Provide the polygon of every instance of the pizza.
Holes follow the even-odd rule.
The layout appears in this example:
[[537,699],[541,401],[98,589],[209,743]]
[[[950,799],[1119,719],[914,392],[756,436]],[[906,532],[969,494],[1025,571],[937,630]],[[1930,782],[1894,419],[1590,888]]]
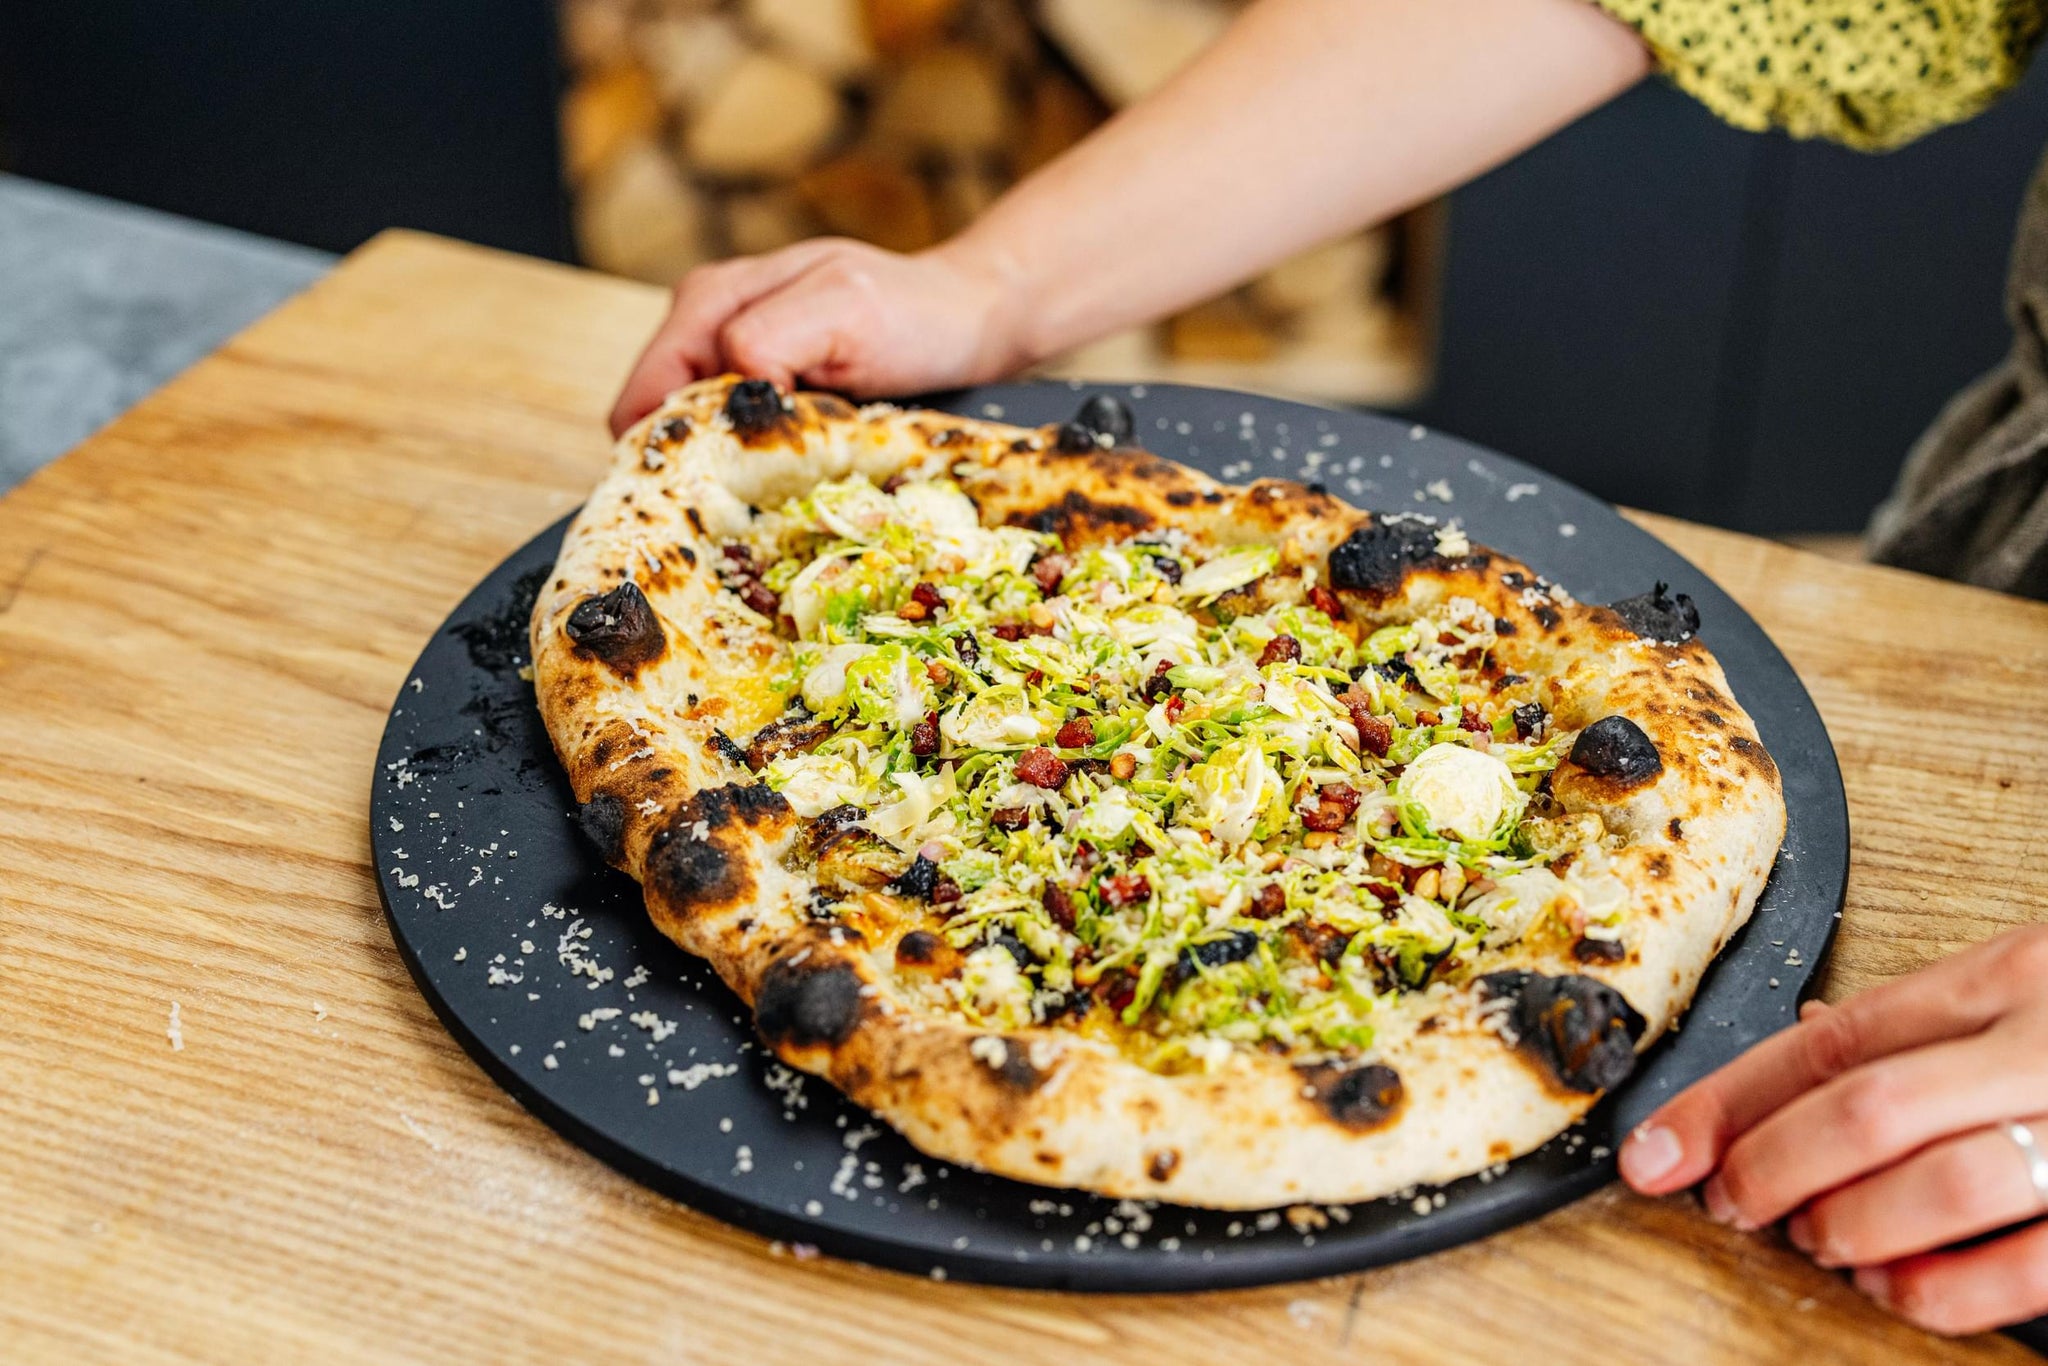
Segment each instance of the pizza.
[[642,886],[653,922],[749,1003],[760,1037],[787,1064],[825,1078],[936,1158],[1047,1185],[1224,1209],[1357,1201],[1474,1173],[1539,1146],[1581,1115],[1683,1011],[1708,963],[1752,911],[1784,831],[1779,774],[1698,633],[1697,608],[1662,584],[1614,605],[1591,606],[1449,524],[1356,510],[1319,489],[1273,478],[1233,487],[1134,447],[1129,409],[1096,397],[1070,422],[1038,430],[721,378],[685,387],[620,439],[612,467],[572,524],[531,621],[536,695],[591,841]]

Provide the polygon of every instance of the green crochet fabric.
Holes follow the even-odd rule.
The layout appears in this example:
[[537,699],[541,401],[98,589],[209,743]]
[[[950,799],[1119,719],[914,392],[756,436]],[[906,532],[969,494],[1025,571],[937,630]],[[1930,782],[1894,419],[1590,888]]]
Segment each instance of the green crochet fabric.
[[1794,136],[1824,138],[1865,150],[1891,149],[1944,125],[1968,119],[2020,79],[2048,19],[2047,0],[1681,0],[1595,0],[1601,7],[1638,30],[1668,78],[1730,124],[1750,130],[1782,129]]

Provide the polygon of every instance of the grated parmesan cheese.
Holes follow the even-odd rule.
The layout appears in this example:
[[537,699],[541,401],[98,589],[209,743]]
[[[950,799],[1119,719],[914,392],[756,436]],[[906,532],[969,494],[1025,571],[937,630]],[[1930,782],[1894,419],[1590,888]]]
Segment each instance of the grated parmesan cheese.
[[653,1042],[660,1043],[672,1036],[678,1028],[676,1022],[665,1020],[653,1011],[649,1010],[636,1012],[628,1016],[629,1022],[650,1033]]
[[[739,1070],[736,1064],[700,1063],[683,1069],[669,1068],[665,1077],[669,1085],[681,1087],[686,1090],[693,1090],[708,1081],[736,1074]],[[721,1131],[729,1132],[730,1125],[729,1120],[721,1123]]]

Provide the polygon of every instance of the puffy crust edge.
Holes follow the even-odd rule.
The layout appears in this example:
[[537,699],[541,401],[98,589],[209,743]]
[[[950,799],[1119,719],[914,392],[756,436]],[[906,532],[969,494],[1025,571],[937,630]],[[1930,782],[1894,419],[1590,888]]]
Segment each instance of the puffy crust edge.
[[[754,1009],[768,1043],[790,1065],[825,1077],[936,1157],[1047,1185],[1224,1208],[1361,1200],[1466,1174],[1537,1147],[1585,1111],[1596,1098],[1562,1088],[1499,1038],[1467,989],[1435,986],[1415,1004],[1437,1020],[1387,1053],[1406,1089],[1400,1110],[1383,1124],[1358,1130],[1336,1121],[1293,1066],[1264,1055],[1221,1073],[1160,1076],[1096,1042],[1051,1028],[999,1033],[924,1012],[890,984],[894,945],[809,919],[809,883],[788,868],[797,822],[715,739],[735,711],[726,694],[775,658],[774,637],[720,586],[712,569],[718,538],[743,528],[748,510],[857,469],[879,479],[930,460],[970,462],[979,471],[967,487],[989,519],[1040,524],[1080,541],[1116,540],[1168,525],[1220,542],[1273,541],[1287,564],[1330,576],[1330,554],[1358,529],[1387,524],[1301,485],[1268,479],[1237,489],[1141,451],[1053,452],[1047,434],[942,414],[854,409],[831,396],[796,394],[770,432],[745,440],[720,418],[737,381],[728,376],[683,389],[620,439],[613,468],[573,523],[532,622],[537,694],[551,737],[611,861],[640,880],[657,927],[712,966]],[[1646,1017],[1640,1048],[1671,1026],[1713,956],[1751,912],[1785,829],[1777,770],[1704,646],[1641,641],[1608,609],[1579,604],[1509,557],[1475,546],[1468,554],[1420,556],[1393,582],[1339,593],[1366,620],[1408,614],[1457,595],[1474,599],[1506,625],[1499,654],[1517,671],[1545,678],[1546,706],[1574,729],[1613,711],[1630,715],[1658,745],[1663,771],[1630,790],[1566,764],[1552,784],[1568,807],[1600,810],[1637,840],[1620,857],[1640,906],[1627,960],[1599,965],[1500,962],[1590,975],[1615,987]],[[668,627],[666,655],[628,677],[574,647],[562,628],[578,603],[632,577]]]

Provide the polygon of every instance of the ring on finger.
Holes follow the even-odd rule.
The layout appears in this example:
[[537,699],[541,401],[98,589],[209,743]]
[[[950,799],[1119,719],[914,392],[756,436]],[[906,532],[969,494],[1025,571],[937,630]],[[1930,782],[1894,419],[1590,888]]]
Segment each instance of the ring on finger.
[[2029,1178],[2043,1209],[2048,1211],[2048,1154],[2031,1127],[2017,1120],[2008,1120],[2002,1126],[2004,1134],[2019,1150],[2027,1165]]
[[[1788,1235],[1822,1265],[1876,1266],[1937,1249],[2039,1217],[2045,1206],[2025,1163],[2014,1164],[2015,1143],[2002,1120],[1939,1141],[1886,1169],[1870,1174],[1813,1201],[1788,1227]],[[2048,1135],[2048,1113],[2021,1119],[2035,1143]]]

